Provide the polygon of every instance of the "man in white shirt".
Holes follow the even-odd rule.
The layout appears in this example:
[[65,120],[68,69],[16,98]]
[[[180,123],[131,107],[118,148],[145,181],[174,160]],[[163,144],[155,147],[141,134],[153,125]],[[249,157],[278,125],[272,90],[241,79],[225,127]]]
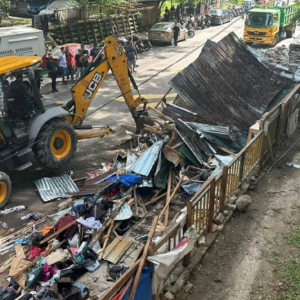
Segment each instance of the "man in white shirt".
[[6,80],[9,82],[9,85],[16,80],[16,78],[14,74],[14,73],[11,72],[11,74],[10,72]]
[[66,84],[65,78],[67,66],[66,56],[65,52],[65,48],[63,47],[61,47],[61,52],[58,59],[58,66],[60,70],[62,79],[62,83],[65,84]]

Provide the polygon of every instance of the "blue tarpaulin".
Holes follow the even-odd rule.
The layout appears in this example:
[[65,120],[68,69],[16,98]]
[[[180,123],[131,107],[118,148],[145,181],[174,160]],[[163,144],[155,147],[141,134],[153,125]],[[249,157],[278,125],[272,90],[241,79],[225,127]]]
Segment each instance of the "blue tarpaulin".
[[[152,268],[144,267],[141,275],[134,299],[135,300],[152,300],[152,286],[151,288],[152,280],[152,273],[153,269]],[[131,288],[134,281],[133,279],[132,283],[122,299],[123,300],[127,300],[129,296],[131,289]]]
[[109,187],[109,189],[115,188],[116,187],[121,184],[123,184],[127,189],[136,184],[139,185],[143,183],[143,179],[141,176],[132,174],[120,174],[122,175],[118,175],[118,177],[115,175],[111,177],[106,180],[107,181],[117,180],[114,184]]

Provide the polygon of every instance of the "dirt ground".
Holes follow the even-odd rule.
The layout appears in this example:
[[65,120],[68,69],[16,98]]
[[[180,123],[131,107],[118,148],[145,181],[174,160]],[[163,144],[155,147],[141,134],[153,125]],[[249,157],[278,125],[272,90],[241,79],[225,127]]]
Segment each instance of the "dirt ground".
[[[255,191],[247,193],[252,197],[252,204],[246,213],[236,213],[220,234],[214,244],[204,258],[202,262],[196,269],[190,278],[193,288],[187,293],[179,295],[176,299],[203,300],[255,300],[259,299],[294,300],[300,299],[300,257],[299,253],[300,241],[300,201],[299,196],[300,170],[288,167],[287,162],[293,161],[300,163],[300,146],[299,142],[300,134],[298,131],[291,139],[285,140],[284,144],[276,150],[275,162],[283,155],[292,144],[296,142],[295,146],[279,161],[269,173],[261,179]],[[267,166],[262,170],[266,171],[271,166]]]

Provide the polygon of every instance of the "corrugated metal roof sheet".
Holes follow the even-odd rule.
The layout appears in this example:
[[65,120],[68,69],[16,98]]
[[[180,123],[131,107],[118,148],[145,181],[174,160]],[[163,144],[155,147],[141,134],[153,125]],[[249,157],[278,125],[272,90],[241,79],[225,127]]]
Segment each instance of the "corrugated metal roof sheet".
[[43,201],[44,202],[48,202],[52,200],[54,200],[58,198],[67,198],[71,196],[67,193],[71,193],[78,192],[79,190],[69,174],[64,174],[58,177],[47,178],[47,177],[37,180],[34,182],[37,189]]
[[197,113],[203,119],[214,120],[215,125],[230,126],[235,126],[241,130],[246,130],[256,122],[266,111],[273,100],[285,89],[291,89],[294,84],[291,80],[277,76],[261,64],[253,54],[249,51],[245,45],[234,33],[231,33],[217,43],[208,40],[203,48],[201,53],[197,59],[186,68],[175,76],[169,83],[178,93],[179,97],[175,103]]
[[176,130],[179,135],[186,145],[191,151],[201,165],[206,165],[206,161],[207,162],[209,157],[211,157],[215,155],[215,151],[213,149],[206,140],[202,137],[198,135],[198,133],[188,126],[186,123],[179,119],[178,118],[175,122],[176,126]]
[[143,152],[141,156],[138,159],[132,166],[130,171],[144,176],[148,176],[149,175],[151,171],[153,166],[157,160],[161,149],[163,145],[166,141],[165,140],[161,140],[154,144],[149,148]]

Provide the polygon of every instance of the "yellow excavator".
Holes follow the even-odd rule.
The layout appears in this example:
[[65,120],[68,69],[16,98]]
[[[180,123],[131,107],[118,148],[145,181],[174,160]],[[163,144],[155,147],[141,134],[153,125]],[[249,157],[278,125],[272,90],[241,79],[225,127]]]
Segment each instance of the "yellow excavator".
[[[36,86],[34,75],[35,69],[40,66],[41,58],[36,56],[31,57],[13,56],[0,57],[0,209],[8,202],[11,191],[11,183],[8,173],[14,170],[23,170],[32,165],[29,156],[30,152],[34,153],[35,158],[39,164],[46,168],[57,169],[66,164],[72,159],[77,147],[77,134],[74,128],[80,129],[85,118],[89,107],[110,69],[111,70],[135,122],[138,123],[138,119],[145,111],[147,101],[139,95],[136,99],[133,95],[130,82],[138,92],[137,86],[127,66],[127,59],[122,47],[114,37],[107,37],[104,42],[104,46],[96,58],[87,66],[71,89],[72,99],[64,106],[56,105],[45,107]],[[20,110],[16,109],[14,93],[10,89],[6,77],[9,72],[21,72],[28,77],[31,85],[31,91],[30,104],[24,109]],[[142,109],[138,110],[139,105],[143,105]]]

